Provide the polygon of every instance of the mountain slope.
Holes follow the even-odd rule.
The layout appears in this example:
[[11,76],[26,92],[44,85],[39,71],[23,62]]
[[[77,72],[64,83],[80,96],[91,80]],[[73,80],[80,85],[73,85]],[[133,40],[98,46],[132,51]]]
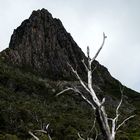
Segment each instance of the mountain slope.
[[[55,97],[56,94],[67,86],[77,86],[81,88],[79,84],[69,68],[68,63],[72,65],[79,73],[86,82],[86,73],[83,65],[81,61],[83,58],[87,63],[87,58],[72,38],[70,34],[65,30],[60,20],[54,18],[47,10],[43,9],[41,10],[33,11],[30,17],[26,20],[14,31],[8,48],[0,53],[0,106],[1,113],[0,114],[0,120],[1,124],[0,129],[1,134],[0,139],[31,139],[27,132],[30,130],[32,131],[43,128],[47,123],[51,124],[50,129],[51,127],[50,133],[53,138],[57,140],[62,139],[66,140],[73,139],[77,139],[77,133],[81,132],[84,136],[88,135],[93,136],[95,132],[89,133],[94,120],[94,114],[90,108],[78,95],[71,92],[60,97]],[[97,66],[93,74],[94,87],[99,97],[106,97],[106,103],[108,114],[112,116],[115,108],[119,102],[121,96],[120,91],[121,83],[112,77],[106,68],[95,61],[93,67]],[[123,104],[120,110],[121,112],[121,119],[132,114],[137,114],[136,119],[129,122],[120,131],[121,135],[118,135],[118,139],[127,139],[125,140],[133,139],[137,140],[140,138],[139,127],[140,129],[139,121],[140,111],[139,109],[140,105],[139,101],[140,97],[139,93],[125,87]]]

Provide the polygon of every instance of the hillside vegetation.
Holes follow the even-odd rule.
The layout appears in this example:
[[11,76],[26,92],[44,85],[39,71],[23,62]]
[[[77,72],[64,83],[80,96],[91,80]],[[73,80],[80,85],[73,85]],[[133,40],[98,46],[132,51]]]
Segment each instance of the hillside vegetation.
[[[28,133],[29,130],[34,132],[34,130],[42,129],[45,125],[50,124],[50,134],[54,140],[63,139],[65,140],[78,139],[77,133],[79,132],[85,136],[93,136],[96,131],[90,132],[94,121],[94,114],[88,105],[77,95],[73,93],[68,93],[57,98],[55,95],[67,85],[73,84],[77,85],[79,82],[63,81],[53,81],[48,79],[44,79],[31,73],[22,71],[18,68],[17,68],[1,63],[0,66],[0,125],[0,140],[7,139],[15,140],[18,139],[32,139]],[[133,114],[137,115],[134,119],[130,120],[127,124],[123,126],[121,130],[118,134],[118,139],[135,140],[139,140],[140,136],[140,126],[139,122],[140,111],[139,109],[140,105],[139,100],[140,96],[132,90],[125,88],[125,93],[127,100],[122,106],[121,111],[121,117],[124,118],[128,115]],[[109,114],[112,115],[114,110],[114,107],[119,100],[119,95],[120,93],[118,85],[109,85],[103,90],[105,91],[104,95],[111,98],[112,101],[107,105]],[[42,140],[45,135],[40,135]]]

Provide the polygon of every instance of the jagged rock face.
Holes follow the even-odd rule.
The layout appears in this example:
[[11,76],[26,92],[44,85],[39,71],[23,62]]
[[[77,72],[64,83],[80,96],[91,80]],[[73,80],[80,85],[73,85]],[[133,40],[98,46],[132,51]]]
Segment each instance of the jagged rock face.
[[53,18],[51,14],[50,14],[47,10],[43,9],[41,10],[35,11],[31,14],[30,18],[26,20],[15,30],[14,31],[13,35],[12,35],[8,50],[3,52],[6,58],[10,58],[9,60],[13,63],[23,67],[30,68],[37,72],[42,73],[42,74],[47,76],[48,77],[52,77],[56,79],[60,78],[67,78],[71,77],[71,74],[70,69],[67,64],[68,63],[72,64],[75,68],[79,69],[79,72],[82,73],[83,66],[81,66],[81,60],[86,58],[85,57],[85,56],[81,50],[74,41],[71,36],[64,28],[60,20],[58,19]]
[[[75,78],[69,66],[68,67],[68,63],[72,65],[84,79],[85,81],[87,77],[86,74],[85,69],[81,61],[83,58],[87,63],[87,59],[86,57],[82,51],[75,42],[69,33],[67,33],[60,20],[52,17],[52,16],[47,10],[43,9],[41,10],[33,11],[33,12],[29,18],[29,19],[25,20],[14,32],[11,38],[10,45],[9,43],[9,48],[3,51],[0,55],[8,62],[21,67],[38,73],[46,78],[50,78],[58,80],[63,79],[67,79],[71,80]],[[114,82],[114,80],[111,76],[106,68],[101,65],[96,61],[95,60],[93,65],[97,67],[95,71],[93,73],[93,79],[95,84],[100,85],[105,85],[106,81],[109,82]]]

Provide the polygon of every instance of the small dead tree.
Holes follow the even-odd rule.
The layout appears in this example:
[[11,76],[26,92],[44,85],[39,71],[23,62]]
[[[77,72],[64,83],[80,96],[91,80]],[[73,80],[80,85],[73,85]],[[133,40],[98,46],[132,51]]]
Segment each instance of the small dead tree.
[[[92,108],[95,112],[96,115],[95,116],[101,131],[105,139],[106,140],[115,140],[116,133],[119,128],[128,120],[134,117],[136,115],[133,115],[125,119],[122,123],[118,124],[117,124],[119,116],[119,112],[118,112],[120,107],[122,103],[122,98],[116,109],[116,114],[114,118],[108,118],[105,108],[104,104],[105,102],[105,98],[102,99],[102,101],[98,98],[93,88],[93,83],[92,71],[93,73],[92,65],[94,60],[96,59],[103,47],[105,42],[105,40],[107,37],[103,32],[103,41],[100,47],[97,52],[93,58],[90,57],[90,51],[88,46],[87,49],[87,54],[88,64],[87,66],[84,60],[82,60],[83,65],[84,65],[87,72],[87,75],[88,79],[87,84],[85,83],[79,75],[77,71],[69,64],[68,64],[70,67],[72,71],[75,75],[84,89],[91,95],[92,99],[92,101],[87,98],[78,88],[74,87],[69,87],[66,89],[57,94],[57,96],[67,91],[71,90],[80,94],[84,101],[86,101]],[[109,121],[111,121],[111,126],[109,122]],[[80,134],[77,135],[80,137]],[[85,140],[82,138],[81,138],[81,139]]]
[[[48,139],[46,140],[52,140],[52,139],[48,131],[49,125],[48,123],[45,128],[46,129],[36,130],[34,132],[39,132],[43,134],[47,135]],[[40,140],[34,133],[30,131],[28,131],[28,135],[29,134],[36,140]]]

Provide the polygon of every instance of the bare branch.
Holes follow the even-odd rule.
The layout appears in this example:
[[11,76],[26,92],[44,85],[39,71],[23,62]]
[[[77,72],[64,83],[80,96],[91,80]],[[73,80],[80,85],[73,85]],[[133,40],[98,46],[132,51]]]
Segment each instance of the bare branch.
[[113,138],[115,138],[116,132],[116,126],[118,119],[119,115],[117,113],[116,116],[113,120],[112,118],[112,126],[111,133]]
[[112,133],[112,137],[115,138],[116,132],[117,131],[116,128],[119,116],[119,109],[122,103],[123,99],[123,90],[120,89],[122,96],[121,94],[121,99],[116,109],[116,114],[115,118],[111,120],[112,122],[112,131],[111,129]]
[[116,109],[116,115],[120,114],[118,112],[123,100],[123,92],[121,98],[119,105],[118,103],[118,105]]
[[103,98],[101,103],[100,106],[101,108],[105,102],[105,98]]
[[70,91],[68,90],[73,90],[73,88],[67,88],[65,89],[55,95],[58,96],[64,93],[65,92]]
[[86,64],[85,63],[84,59],[83,58],[82,62],[86,69],[87,72],[88,70],[88,68]]
[[103,41],[100,47],[95,55],[92,59],[91,62],[93,62],[97,57],[104,45],[105,41],[105,39],[108,37],[104,34],[106,33],[103,33]]
[[45,128],[47,131],[48,129],[50,124],[48,123]]
[[110,118],[106,118],[110,121],[114,120],[111,118]]
[[120,83],[120,90],[121,94],[123,94],[125,87],[123,86],[122,88]]
[[58,96],[62,94],[67,91],[71,90],[80,94],[81,97],[90,105],[91,105],[91,106],[95,111],[95,109],[94,105],[90,102],[91,101],[87,99],[78,89],[74,88],[69,88],[65,89],[57,94],[55,95]]
[[48,133],[48,136],[49,140],[53,140],[52,139]]
[[124,85],[122,89],[120,86],[121,98],[120,103],[118,105],[116,111],[116,115],[119,114],[118,112],[123,100],[123,97]]
[[82,138],[79,132],[77,134],[80,139],[81,140],[86,140]]
[[49,127],[50,124],[48,123],[45,128],[45,130],[35,130],[36,132],[40,132],[46,134],[47,134],[47,135],[49,139],[49,140],[53,140],[52,139],[47,131]]
[[90,55],[89,46],[87,46],[87,56],[89,62],[91,60]]
[[92,103],[92,101],[91,103],[89,99],[88,101],[88,98],[83,95],[78,89],[75,89],[75,92],[79,93],[84,100],[90,105],[91,105],[91,106],[93,109],[94,111],[96,109]]
[[73,72],[76,76],[81,84],[84,88],[86,90],[88,90],[86,91],[90,93],[90,91],[83,81],[82,80],[76,70],[74,70],[74,68],[69,64],[68,64]]
[[28,132],[35,140],[39,140],[40,139],[36,136],[30,131]]
[[97,67],[97,64],[92,71],[92,74],[94,72]]
[[118,126],[116,129],[116,131],[127,121],[132,118],[136,116],[135,115],[131,115],[131,116],[127,118],[120,124]]

